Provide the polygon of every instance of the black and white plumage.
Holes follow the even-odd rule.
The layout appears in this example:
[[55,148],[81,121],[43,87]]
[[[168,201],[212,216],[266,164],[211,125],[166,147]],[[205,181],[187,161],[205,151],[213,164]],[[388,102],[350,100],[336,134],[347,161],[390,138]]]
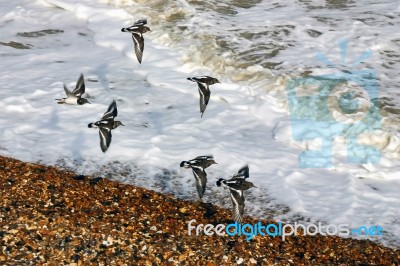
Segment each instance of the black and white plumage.
[[243,179],[245,179],[249,177],[249,169],[248,165],[246,165],[244,166],[238,170],[238,173],[234,174],[232,178]]
[[144,42],[143,33],[150,31],[151,31],[149,27],[145,26],[147,24],[147,20],[145,19],[141,19],[143,20],[139,20],[129,27],[120,29],[123,32],[128,32],[132,33],[132,37],[134,45],[135,52],[138,62],[140,63],[142,62],[142,58],[144,47]]
[[121,125],[124,126],[120,121],[114,121],[114,119],[117,115],[118,114],[117,107],[115,100],[109,105],[109,106],[107,110],[104,114],[100,121],[88,124],[89,129],[90,128],[99,128],[100,144],[100,146],[103,152],[106,152],[108,148],[110,145],[112,138],[111,130],[116,128]]
[[85,92],[85,86],[83,74],[81,74],[78,80],[75,88],[72,92],[68,90],[68,89],[64,83],[64,90],[67,96],[66,98],[56,99],[58,104],[63,104],[78,105],[82,105],[86,103],[91,103],[86,99],[81,97]]
[[200,96],[200,107],[201,117],[202,117],[205,110],[209,101],[211,93],[209,88],[209,84],[210,85],[217,83],[221,83],[218,80],[218,79],[207,76],[200,76],[196,77],[186,78],[189,80],[197,83]]
[[244,194],[243,191],[255,187],[252,183],[244,180],[249,177],[249,167],[246,165],[239,170],[235,175],[233,175],[231,179],[227,180],[220,178],[216,183],[218,187],[223,186],[229,188],[230,192],[230,196],[232,201],[233,207],[233,219],[240,223],[243,221],[243,217],[245,202]]
[[187,161],[183,161],[180,163],[180,167],[189,168],[191,168],[193,172],[194,176],[196,180],[196,187],[198,195],[200,199],[201,200],[205,192],[207,180],[207,175],[205,171],[205,169],[212,165],[213,164],[218,164],[214,161],[214,157],[211,155],[207,155],[205,156],[199,156],[191,160]]

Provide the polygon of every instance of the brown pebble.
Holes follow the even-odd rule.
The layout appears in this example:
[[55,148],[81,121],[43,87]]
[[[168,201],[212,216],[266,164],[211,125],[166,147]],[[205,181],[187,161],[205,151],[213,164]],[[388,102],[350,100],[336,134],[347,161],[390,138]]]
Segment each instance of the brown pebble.
[[[153,191],[100,178],[87,177],[81,180],[74,180],[77,174],[52,167],[24,163],[14,159],[0,156],[0,236],[1,241],[0,260],[2,265],[151,265],[232,265],[240,263],[244,265],[397,265],[400,260],[400,251],[389,248],[367,240],[346,239],[335,236],[308,236],[288,237],[285,242],[276,237],[256,237],[251,241],[246,241],[244,236],[239,237],[195,235],[188,236],[187,227],[190,220],[195,219],[198,224],[217,223],[230,220],[231,211],[215,206],[205,206],[175,198],[171,195],[164,195]],[[254,224],[259,221],[250,217],[245,217],[245,222]],[[266,224],[275,221],[261,221]]]

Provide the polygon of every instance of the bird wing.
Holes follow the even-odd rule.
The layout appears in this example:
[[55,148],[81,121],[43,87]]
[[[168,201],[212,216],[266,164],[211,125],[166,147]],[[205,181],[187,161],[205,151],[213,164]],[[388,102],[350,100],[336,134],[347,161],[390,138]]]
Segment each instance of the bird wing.
[[195,165],[199,166],[199,162],[200,164],[201,160],[199,160],[195,158],[196,159],[194,159],[187,161],[188,164],[192,167],[193,166],[197,166]]
[[206,108],[210,98],[210,91],[208,87],[208,85],[204,85],[203,83],[197,82],[198,86],[198,88],[200,96],[200,112],[202,113],[201,117],[202,116]]
[[83,74],[81,74],[77,82],[76,87],[73,91],[72,93],[77,97],[81,97],[85,92],[85,87]]
[[121,31],[126,32],[133,32],[137,30],[138,30],[139,26],[138,26],[134,24],[135,25],[130,26],[126,28],[122,28]]
[[73,93],[69,91],[65,84],[64,85],[64,90],[68,98],[76,98],[76,97]]
[[201,166],[205,169],[214,164],[216,164],[216,161],[215,163],[213,155],[206,155],[204,156],[199,156],[195,158],[196,162],[197,160]]
[[109,106],[107,110],[104,114],[101,120],[107,120],[114,119],[117,115],[118,114],[117,107],[115,100],[113,100],[113,101]]
[[202,169],[209,167],[207,165],[206,167],[207,161],[208,160],[213,160],[213,156],[211,155],[208,155],[204,156],[198,156],[195,158],[187,162],[193,167],[202,167]]
[[142,26],[146,24],[147,24],[147,19],[141,19],[137,21],[132,25],[142,25]]
[[111,142],[112,137],[111,133],[111,129],[104,127],[99,127],[100,145],[101,148],[103,152],[106,152]]
[[197,156],[194,160],[207,160],[214,159],[213,155],[205,155],[201,156]]
[[227,186],[235,190],[247,190],[253,187],[254,187],[253,183],[246,181],[243,177],[237,178],[234,177],[229,180],[226,180],[225,183]]
[[207,76],[198,76],[191,78],[197,82],[206,83],[208,82],[211,77]]
[[241,178],[245,179],[249,177],[249,169],[248,165],[246,165],[244,166],[238,170],[238,173],[234,174],[232,178]]
[[205,192],[207,179],[207,175],[203,168],[199,167],[192,167],[192,170],[196,180],[196,187],[199,198],[201,199]]
[[144,49],[144,40],[143,36],[141,32],[134,31],[133,33],[132,31],[132,37],[134,44],[135,53],[137,57],[137,61],[138,60],[140,64],[142,60],[143,51]]
[[234,220],[240,223],[242,222],[242,219],[244,211],[244,201],[245,201],[242,190],[235,190],[231,188],[230,189],[230,194],[233,206],[233,216]]

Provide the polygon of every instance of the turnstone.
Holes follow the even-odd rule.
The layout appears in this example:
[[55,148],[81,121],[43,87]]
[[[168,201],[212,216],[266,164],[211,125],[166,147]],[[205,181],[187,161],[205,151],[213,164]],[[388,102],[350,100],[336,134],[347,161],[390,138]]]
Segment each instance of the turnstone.
[[147,25],[147,19],[141,19],[143,20],[139,20],[129,27],[120,29],[123,32],[128,32],[132,33],[132,38],[134,43],[135,53],[140,64],[142,62],[142,58],[144,47],[144,42],[143,33],[150,31],[151,31],[149,27],[145,26],[146,23]]
[[100,146],[103,152],[106,152],[108,148],[110,145],[112,137],[111,130],[116,128],[121,125],[124,126],[120,121],[114,121],[114,119],[117,115],[118,114],[117,107],[115,100],[109,105],[109,106],[107,110],[104,114],[100,121],[98,121],[93,123],[89,123],[88,126],[90,128],[99,128],[100,144]]
[[233,219],[240,223],[243,221],[244,205],[245,200],[243,191],[255,187],[252,183],[244,180],[249,177],[249,167],[246,165],[239,170],[235,175],[233,175],[231,179],[227,180],[221,178],[216,182],[218,187],[223,186],[228,187],[230,191],[230,196],[232,201],[233,207]]
[[72,92],[69,91],[65,84],[64,85],[64,90],[67,96],[67,98],[56,99],[58,104],[64,104],[78,105],[82,105],[86,103],[91,103],[86,99],[81,97],[85,92],[85,87],[83,74],[81,74],[77,82],[76,87]]
[[205,169],[212,165],[213,164],[218,164],[214,161],[214,157],[212,155],[208,155],[206,156],[199,156],[191,160],[187,161],[183,161],[180,163],[180,167],[189,168],[191,168],[193,172],[194,176],[196,180],[196,187],[198,195],[200,199],[201,200],[205,192],[207,179],[207,175],[204,169]]
[[209,101],[211,93],[208,86],[217,83],[221,83],[215,78],[214,78],[207,76],[199,76],[197,77],[186,78],[189,80],[197,83],[200,96],[200,107],[201,117],[202,117],[205,110]]

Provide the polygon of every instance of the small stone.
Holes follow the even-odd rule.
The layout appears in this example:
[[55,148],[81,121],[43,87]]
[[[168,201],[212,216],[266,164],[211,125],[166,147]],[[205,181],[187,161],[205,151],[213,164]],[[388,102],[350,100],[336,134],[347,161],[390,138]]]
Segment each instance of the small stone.
[[78,254],[75,254],[71,256],[71,261],[74,261],[72,262],[77,263],[79,261],[80,257]]
[[103,246],[107,247],[113,244],[112,243],[112,242],[106,240],[105,239],[102,243]]

